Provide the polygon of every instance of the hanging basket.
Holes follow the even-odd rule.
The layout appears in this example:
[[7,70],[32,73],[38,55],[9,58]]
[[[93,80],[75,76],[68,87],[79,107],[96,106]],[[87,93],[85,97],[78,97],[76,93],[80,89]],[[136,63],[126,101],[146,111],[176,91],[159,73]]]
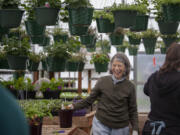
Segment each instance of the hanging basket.
[[42,61],[42,70],[47,70],[47,65],[46,60],[42,60],[41,63]]
[[8,34],[8,38],[16,37],[16,38],[20,40],[21,34],[18,32],[9,32]]
[[31,60],[29,60],[29,64],[28,69],[30,71],[38,71],[39,63],[40,62],[34,62]]
[[124,53],[126,49],[126,46],[119,45],[121,46],[116,46],[117,53],[118,52],[123,52]]
[[69,14],[69,18],[71,21],[72,25],[90,25],[92,21],[92,18],[94,9],[92,8],[81,7],[79,8],[69,8],[68,10]]
[[173,37],[166,37],[168,38],[163,38],[163,41],[167,48],[172,44],[172,43],[177,41],[177,38],[175,37],[171,38]]
[[[24,77],[25,73],[25,71],[15,71],[13,74],[13,78],[17,80],[18,78],[23,77]],[[19,94],[20,93],[17,93],[17,98]],[[19,92],[19,91],[18,90],[18,92]]]
[[68,35],[53,35],[53,38],[55,42],[61,42],[65,43],[67,41],[68,37]]
[[22,16],[24,12],[24,11],[17,9],[1,9],[0,12],[0,26],[4,28],[4,27],[7,28],[14,28],[19,27],[21,22]]
[[166,4],[168,5],[163,4],[162,6],[162,10],[164,14],[165,12],[164,16],[165,20],[169,22],[176,22],[180,21],[180,4]]
[[81,43],[85,45],[92,44],[93,44],[93,43],[95,39],[95,35],[83,35],[81,36],[80,37]]
[[129,55],[136,56],[138,52],[138,48],[134,47],[130,47],[128,48],[129,54]]
[[149,16],[145,15],[141,15],[137,14],[135,21],[135,24],[131,27],[130,28],[131,31],[136,31],[137,32],[142,31],[146,31],[147,29]]
[[76,36],[86,35],[88,30],[88,26],[82,26],[84,25],[80,26],[82,25],[73,26],[69,21],[69,30],[71,35],[78,35]]
[[63,110],[60,110],[59,113],[60,127],[61,128],[68,128],[72,127],[72,118],[73,110],[67,109]]
[[161,54],[166,54],[167,48],[165,47],[161,48],[163,47],[160,48]]
[[85,63],[83,62],[79,62],[78,69],[79,72],[82,72],[84,69]]
[[58,72],[65,71],[65,67],[66,61],[64,58],[51,57],[47,57],[49,58],[46,58],[47,67],[47,71],[54,72]]
[[170,34],[175,34],[177,31],[179,24],[178,22],[170,22],[158,21],[158,23],[159,29],[161,34],[169,35]]
[[26,99],[35,99],[36,93],[36,91],[23,91],[24,97]]
[[102,51],[106,53],[110,53],[111,49],[111,46],[104,46],[102,45],[101,47]]
[[14,56],[8,55],[7,58],[9,66],[10,69],[19,70],[25,70],[26,69],[26,65],[28,58],[29,57],[23,56]]
[[46,27],[38,24],[35,20],[29,20],[25,21],[25,27],[28,35],[31,36],[35,36],[44,35]]
[[9,67],[7,59],[0,59],[0,69],[9,69]]
[[110,20],[108,19],[100,18],[96,18],[96,22],[99,34],[100,33],[112,33],[113,32],[115,28],[115,24],[110,22]]
[[0,27],[0,34],[1,36],[9,33],[9,29],[7,28]]
[[43,95],[44,99],[59,99],[60,95],[60,92],[62,91],[58,90],[47,90],[43,92]]
[[66,70],[69,71],[76,72],[78,70],[78,66],[79,62],[73,62],[67,61],[66,66]]
[[30,37],[32,44],[41,44],[42,45],[44,43],[45,37],[44,35],[39,35],[41,36],[32,36]]
[[128,28],[129,28],[129,27],[134,25],[136,20],[137,11],[131,10],[116,10],[118,11],[113,11],[114,18],[115,22],[115,28],[119,27]]
[[154,54],[155,50],[155,49],[157,38],[143,38],[143,41],[145,49],[146,54]]
[[108,68],[108,63],[102,63],[104,64],[100,63],[94,63],[95,69],[95,71],[99,73],[102,72],[107,72]]
[[50,45],[50,37],[46,36],[44,36],[44,38],[43,42],[38,45],[40,46],[46,46]]
[[35,17],[38,24],[43,25],[48,25],[48,26],[52,25],[56,25],[58,21],[58,17],[59,9],[57,8],[53,8],[41,7],[37,7],[39,8],[35,8]]
[[121,45],[123,43],[124,35],[122,35],[110,34],[109,39],[110,37],[111,45]]
[[131,36],[128,36],[129,40],[129,43],[132,45],[139,45],[141,41],[141,37],[140,39],[136,39]]

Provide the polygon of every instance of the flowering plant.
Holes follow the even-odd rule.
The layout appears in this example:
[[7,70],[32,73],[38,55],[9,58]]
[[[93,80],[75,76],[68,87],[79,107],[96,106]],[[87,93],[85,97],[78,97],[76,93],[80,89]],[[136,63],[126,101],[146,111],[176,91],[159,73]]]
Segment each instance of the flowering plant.
[[62,90],[64,86],[64,83],[62,79],[55,80],[57,79],[53,78],[49,81],[51,82],[42,82],[42,84],[40,88],[40,91],[44,91],[57,90]]
[[100,64],[108,63],[110,60],[109,56],[107,55],[109,54],[103,53],[94,53],[91,57],[90,63],[92,64],[95,63],[102,63]]

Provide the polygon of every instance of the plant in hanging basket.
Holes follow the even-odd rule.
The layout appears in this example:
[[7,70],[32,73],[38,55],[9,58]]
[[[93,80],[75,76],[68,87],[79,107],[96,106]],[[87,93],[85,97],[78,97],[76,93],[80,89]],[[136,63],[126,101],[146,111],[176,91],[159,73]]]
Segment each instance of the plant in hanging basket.
[[134,24],[135,22],[136,17],[138,8],[138,6],[134,4],[128,5],[130,4],[121,4],[117,5],[115,2],[110,8],[114,16],[115,24],[115,28],[119,27],[128,28]]
[[69,8],[74,8],[87,7],[92,7],[92,4],[87,0],[65,0],[64,4],[65,3],[67,4],[65,5]]
[[164,44],[165,43],[161,41],[159,42],[158,43],[156,47],[157,48],[159,48],[161,53],[162,54],[166,54],[167,48],[168,47]]
[[68,47],[66,43],[56,42],[54,44],[47,47],[45,51],[47,52],[47,56],[49,57],[46,58],[47,68],[48,71],[57,72],[66,70],[65,69],[65,67],[66,59],[70,57],[69,56]]
[[100,73],[101,72],[107,72],[108,68],[108,64],[110,60],[110,59],[107,53],[95,53],[93,54],[92,54],[90,62],[92,65],[94,63],[95,68],[96,72]]
[[62,28],[56,27],[55,27],[52,32],[53,38],[55,42],[60,42],[60,41],[64,43],[67,41],[68,37],[68,32],[63,30]]
[[126,35],[127,35],[129,39],[129,43],[132,45],[139,45],[141,41],[141,33],[135,32],[127,31]]
[[180,37],[179,33],[176,33],[176,34],[162,35],[161,33],[160,37],[164,40],[163,41],[167,48],[174,42],[178,42]]
[[105,39],[101,40],[98,40],[96,43],[96,47],[101,47],[102,52],[106,53],[110,53],[111,46],[109,41]]
[[16,37],[17,38],[20,40],[25,37],[27,37],[28,39],[28,37],[25,32],[21,27],[17,27],[19,28],[14,28],[10,29],[10,30],[8,34],[8,38]]
[[41,55],[39,54],[34,53],[36,52],[31,52],[29,55],[29,61],[28,70],[31,71],[38,71],[39,63],[41,60]]
[[12,37],[5,41],[3,42],[5,43],[3,51],[4,51],[7,57],[8,61],[8,62],[10,69],[21,70],[22,70],[26,69],[26,62],[28,58],[28,56],[30,52],[30,44],[27,38],[23,38],[22,41],[19,41],[16,37]]
[[128,47],[129,55],[131,55],[136,56],[138,52],[139,45],[129,45]]
[[68,60],[67,58],[66,69],[68,71],[82,71],[84,68],[85,63],[86,59],[85,54],[80,52],[81,53],[75,54],[71,54],[70,58]]
[[81,50],[80,49],[82,46],[81,42],[79,41],[79,37],[77,36],[74,36],[70,37],[66,44],[68,49],[68,52],[72,52],[77,53]]
[[148,30],[141,33],[142,35],[142,37],[146,53],[147,54],[154,54],[156,43],[157,38],[159,35],[159,34],[156,30],[152,29],[148,29]]
[[0,49],[0,69],[9,69],[8,61],[7,61],[5,53],[3,50],[2,46]]
[[104,33],[113,32],[114,30],[114,18],[112,12],[111,13],[108,9],[107,11],[104,7],[104,10],[100,11],[95,11],[93,17],[95,20],[96,18],[96,22],[99,34],[100,33]]
[[118,52],[123,52],[124,53],[126,49],[127,47],[128,49],[129,43],[128,41],[124,41],[122,45],[120,45],[116,46],[117,53]]
[[49,81],[51,82],[42,82],[40,89],[41,92],[42,90],[44,97],[44,98],[49,99],[53,98],[54,99],[58,99],[60,95],[60,93],[63,89],[64,85],[64,83],[62,79],[55,80],[57,79],[53,78]]
[[115,29],[114,32],[109,35],[110,41],[111,41],[111,45],[121,45],[123,43],[124,35],[124,29],[120,27],[119,27]]

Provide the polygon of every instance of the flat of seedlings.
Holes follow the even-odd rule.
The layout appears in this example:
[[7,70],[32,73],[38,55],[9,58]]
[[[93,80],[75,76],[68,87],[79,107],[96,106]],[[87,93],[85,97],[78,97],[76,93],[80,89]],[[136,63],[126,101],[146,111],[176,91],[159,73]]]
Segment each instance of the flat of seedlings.
[[60,128],[59,125],[43,125],[42,130],[42,135],[69,135],[73,134],[73,133],[77,128],[76,127],[66,128]]

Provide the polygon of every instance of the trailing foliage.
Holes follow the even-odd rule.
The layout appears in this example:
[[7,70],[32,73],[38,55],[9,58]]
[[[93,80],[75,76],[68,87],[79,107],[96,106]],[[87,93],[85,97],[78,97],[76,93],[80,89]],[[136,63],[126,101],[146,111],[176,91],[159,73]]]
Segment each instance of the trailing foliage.
[[152,29],[148,29],[148,30],[142,32],[141,35],[142,33],[142,38],[154,38],[159,36],[159,34],[157,30]]

